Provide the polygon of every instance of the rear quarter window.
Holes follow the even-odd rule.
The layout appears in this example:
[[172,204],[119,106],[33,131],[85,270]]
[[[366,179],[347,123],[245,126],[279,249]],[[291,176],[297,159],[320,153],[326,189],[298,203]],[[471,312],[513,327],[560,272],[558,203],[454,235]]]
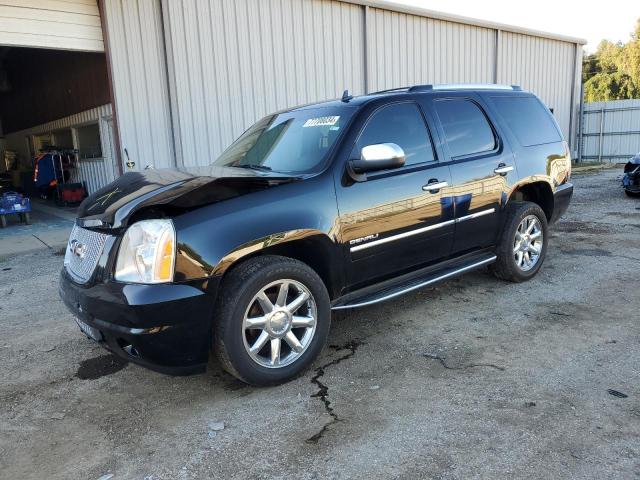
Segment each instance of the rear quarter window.
[[499,97],[493,97],[492,100],[500,116],[516,137],[519,143],[523,146],[530,146],[558,142],[562,140],[551,114],[538,99],[534,97],[501,96]]

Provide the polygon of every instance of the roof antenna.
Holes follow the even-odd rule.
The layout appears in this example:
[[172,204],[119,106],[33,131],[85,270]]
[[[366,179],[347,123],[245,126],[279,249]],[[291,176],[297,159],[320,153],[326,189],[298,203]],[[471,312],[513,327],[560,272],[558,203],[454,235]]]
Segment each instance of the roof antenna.
[[343,95],[342,93],[341,101],[347,103],[353,98],[353,96],[349,94],[348,90],[344,90]]

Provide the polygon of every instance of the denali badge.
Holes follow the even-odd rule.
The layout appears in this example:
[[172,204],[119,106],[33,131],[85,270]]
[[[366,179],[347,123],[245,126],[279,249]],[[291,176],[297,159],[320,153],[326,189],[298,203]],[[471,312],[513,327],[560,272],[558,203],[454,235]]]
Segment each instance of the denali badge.
[[86,245],[81,243],[77,240],[73,239],[70,243],[70,252],[77,256],[82,260],[84,257],[86,253]]
[[367,236],[354,239],[353,239],[349,241],[350,245],[355,245],[378,238],[379,234],[375,233]]

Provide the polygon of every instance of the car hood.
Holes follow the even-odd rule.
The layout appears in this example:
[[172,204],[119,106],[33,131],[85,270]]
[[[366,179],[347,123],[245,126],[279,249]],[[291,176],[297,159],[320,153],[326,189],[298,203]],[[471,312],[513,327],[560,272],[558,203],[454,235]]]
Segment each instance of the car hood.
[[125,226],[133,214],[146,207],[162,205],[186,210],[221,201],[297,180],[301,177],[286,176],[242,168],[224,167],[202,167],[189,172],[173,169],[151,169],[138,172],[130,172],[126,173],[113,182],[88,196],[79,206],[77,223],[81,226],[95,228],[120,228]]

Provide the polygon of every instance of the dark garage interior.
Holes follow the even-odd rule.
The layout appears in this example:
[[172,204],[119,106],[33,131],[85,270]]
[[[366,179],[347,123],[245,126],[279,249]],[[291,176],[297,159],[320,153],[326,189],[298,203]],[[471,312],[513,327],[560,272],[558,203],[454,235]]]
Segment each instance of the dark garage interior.
[[[91,175],[99,161],[103,165],[103,133],[112,131],[99,124],[105,119],[96,116],[94,110],[98,107],[110,109],[110,93],[105,53],[98,53],[15,47],[0,47],[0,193],[15,192],[23,195],[24,206],[35,210],[29,219],[36,223],[50,219],[43,211],[54,212],[62,207],[75,207],[95,185]],[[2,215],[3,225],[11,226],[26,222],[24,215]]]

